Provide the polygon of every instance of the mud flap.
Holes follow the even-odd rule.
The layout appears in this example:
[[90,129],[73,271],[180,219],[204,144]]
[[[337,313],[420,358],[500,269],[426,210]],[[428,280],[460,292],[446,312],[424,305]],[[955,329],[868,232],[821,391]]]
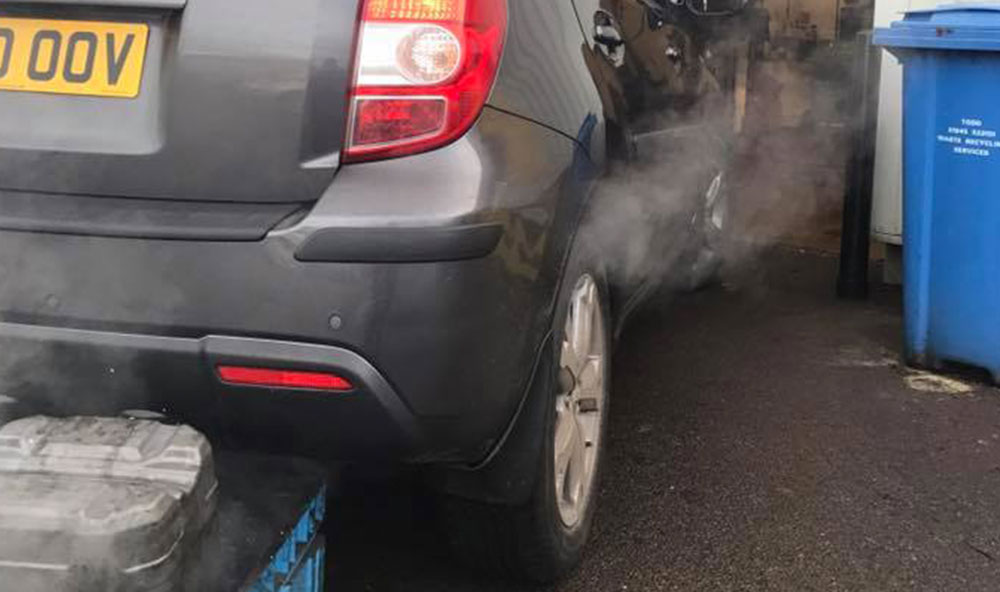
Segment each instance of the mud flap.
[[537,463],[543,447],[542,439],[536,436],[544,431],[546,404],[551,389],[554,372],[552,364],[552,340],[551,333],[543,340],[526,395],[515,417],[501,441],[488,458],[478,465],[466,467],[432,467],[427,474],[427,484],[436,491],[448,495],[493,504],[521,505],[529,499],[534,489]]

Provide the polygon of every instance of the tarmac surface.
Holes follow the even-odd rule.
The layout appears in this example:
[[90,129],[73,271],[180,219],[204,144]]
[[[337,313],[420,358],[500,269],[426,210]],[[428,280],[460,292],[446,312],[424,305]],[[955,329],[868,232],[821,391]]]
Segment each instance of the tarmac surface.
[[[633,319],[616,352],[609,444],[594,534],[581,568],[551,592],[678,590],[874,590],[999,590],[1000,576],[1000,392],[966,374],[953,381],[904,369],[900,363],[901,318],[898,291],[880,291],[867,303],[844,303],[832,298],[836,259],[779,250],[737,283],[682,296],[661,295]],[[449,558],[442,534],[436,529],[431,505],[405,482],[361,487],[336,500],[329,530],[330,591],[499,592],[532,589],[467,572]]]

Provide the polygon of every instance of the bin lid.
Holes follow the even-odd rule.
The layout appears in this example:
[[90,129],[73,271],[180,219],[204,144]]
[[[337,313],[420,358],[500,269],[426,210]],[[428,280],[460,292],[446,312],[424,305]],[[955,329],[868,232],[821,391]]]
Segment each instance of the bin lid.
[[937,8],[907,11],[903,20],[892,23],[890,27],[876,29],[873,39],[873,44],[890,48],[982,51],[1000,51],[1000,3],[962,3],[941,5]]

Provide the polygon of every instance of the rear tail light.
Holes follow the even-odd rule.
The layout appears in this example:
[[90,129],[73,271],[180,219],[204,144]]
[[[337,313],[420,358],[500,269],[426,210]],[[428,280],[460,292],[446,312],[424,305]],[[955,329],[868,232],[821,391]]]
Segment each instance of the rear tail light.
[[238,366],[219,365],[217,369],[218,376],[225,383],[236,385],[255,386],[294,389],[302,389],[332,391],[348,391],[353,389],[352,383],[343,377],[331,373]]
[[364,0],[356,53],[354,80],[350,95],[350,113],[344,161],[353,162],[413,154],[442,146],[463,135],[480,114],[496,77],[506,31],[507,17],[506,0]]

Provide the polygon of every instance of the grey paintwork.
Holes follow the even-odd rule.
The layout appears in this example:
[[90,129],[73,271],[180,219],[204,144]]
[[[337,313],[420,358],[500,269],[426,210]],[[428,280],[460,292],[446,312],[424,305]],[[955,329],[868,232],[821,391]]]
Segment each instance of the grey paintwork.
[[78,5],[87,6],[107,6],[141,8],[157,8],[178,9],[183,8],[186,4],[188,0],[18,0],[22,4],[58,4],[72,6]]
[[[327,345],[355,352],[372,364],[410,412],[416,435],[391,454],[416,462],[473,461],[482,458],[505,430],[520,403],[547,330],[563,265],[604,156],[604,109],[590,69],[591,51],[569,0],[511,0],[508,44],[491,102],[469,134],[443,149],[405,158],[327,169],[302,166],[339,150],[346,66],[355,6],[352,0],[245,0],[236,11],[229,0],[189,0],[183,12],[158,14],[164,43],[159,148],[147,154],[100,153],[104,135],[97,128],[72,150],[37,146],[42,136],[25,133],[0,139],[0,183],[14,188],[60,192],[203,200],[310,201],[304,214],[253,242],[142,239],[0,231],[0,320],[0,346],[13,353],[0,360],[0,384],[5,392],[43,397],[49,404],[71,406],[77,395],[107,392],[106,406],[155,405],[184,413],[217,411],[241,421],[244,403],[255,408],[290,441],[316,434],[341,443],[344,456],[382,447],[385,416],[364,389],[338,397],[228,389],[214,379],[209,358],[176,346],[168,338],[243,337]],[[501,224],[504,235],[491,256],[471,261],[401,264],[302,263],[294,255],[305,240],[323,228],[439,227],[482,222]],[[25,99],[0,93],[0,126],[13,125],[10,114],[34,108],[51,113],[71,110],[68,97],[51,97],[30,108]],[[149,116],[112,101],[125,127]],[[72,328],[135,338],[81,340]],[[36,363],[63,360],[50,375],[22,371]],[[46,328],[43,340],[24,339],[33,327]],[[285,364],[308,368],[312,362],[289,355]],[[127,393],[110,395],[117,383],[130,385]],[[71,376],[59,376],[58,368],[75,368]],[[120,377],[96,370],[113,367]]]
[[[571,0],[543,1],[519,1],[508,2],[511,20],[517,25],[510,30],[499,79],[490,102],[494,106],[548,125],[572,138],[577,138],[588,115],[603,116],[603,108],[598,90],[586,58],[592,44],[583,33]],[[603,135],[599,131],[591,137],[587,148],[599,163],[604,147]]]
[[[24,325],[75,327],[123,333],[189,337],[231,335],[330,344],[362,353],[382,373],[421,422],[422,446],[399,453],[410,460],[472,460],[482,456],[509,421],[519,401],[547,322],[551,301],[585,186],[570,173],[581,150],[561,134],[510,115],[487,109],[473,133],[445,149],[410,158],[346,167],[316,209],[298,225],[253,243],[142,240],[0,232],[0,299],[6,320]],[[4,392],[44,397],[49,403],[72,404],[94,389],[107,394],[108,406],[160,406],[188,412],[176,399],[198,393],[206,413],[229,395],[217,389],[203,359],[196,355],[178,363],[168,344],[156,343],[152,355],[135,349],[123,356],[111,346],[88,347],[52,337],[44,349],[12,338],[0,327],[0,339],[7,354],[0,362]],[[310,230],[328,224],[444,224],[454,219],[495,219],[506,229],[497,252],[483,260],[416,264],[321,264],[296,262],[294,252]],[[350,406],[360,394],[328,401],[329,418],[319,428],[360,423]],[[476,182],[470,185],[437,182],[453,171],[471,172]],[[273,404],[288,409],[299,404],[293,394],[274,395]],[[21,371],[24,361],[51,369],[42,374]],[[411,179],[405,188],[395,188],[385,179]],[[117,382],[136,390],[111,396]],[[369,425],[369,435],[385,431],[385,425]],[[342,321],[335,331],[329,321],[335,313]],[[347,451],[366,448],[365,442],[354,441]],[[94,371],[81,372],[78,360]],[[321,418],[311,409],[306,418]]]
[[2,15],[148,22],[151,29],[141,93],[136,100],[0,92],[0,189],[145,198],[270,202],[315,200],[333,178],[343,136],[345,101],[358,0],[241,0],[236,10],[231,0],[192,0],[181,10],[123,7],[4,6]]

